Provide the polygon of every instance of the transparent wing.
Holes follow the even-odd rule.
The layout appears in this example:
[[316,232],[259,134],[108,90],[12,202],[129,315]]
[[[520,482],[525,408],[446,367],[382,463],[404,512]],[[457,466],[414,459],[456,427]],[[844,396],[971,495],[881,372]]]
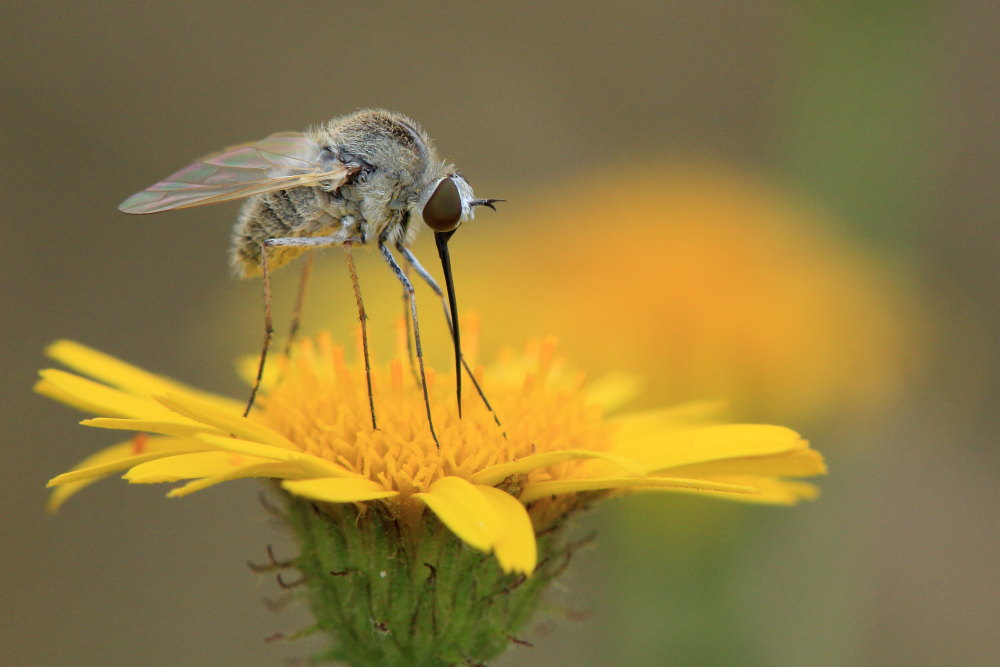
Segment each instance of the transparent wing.
[[335,160],[321,161],[321,148],[301,133],[278,133],[259,141],[230,147],[222,151],[205,156],[163,180],[128,198],[118,208],[125,213],[143,214],[217,203],[298,186],[310,185],[323,181],[333,181],[338,185],[343,183],[353,171]]

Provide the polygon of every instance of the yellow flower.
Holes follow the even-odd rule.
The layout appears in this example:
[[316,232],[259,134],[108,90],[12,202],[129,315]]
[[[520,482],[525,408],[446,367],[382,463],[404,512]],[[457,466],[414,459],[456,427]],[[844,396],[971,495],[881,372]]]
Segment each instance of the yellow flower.
[[493,367],[478,375],[503,424],[500,428],[475,394],[465,395],[463,418],[458,417],[451,375],[429,376],[431,405],[441,448],[430,437],[421,393],[405,360],[372,367],[372,376],[379,431],[371,428],[363,366],[349,364],[327,335],[301,342],[248,419],[241,416],[243,402],[203,393],[67,340],[50,346],[48,355],[82,375],[51,369],[43,371],[36,391],[100,417],[82,421],[85,425],[141,433],[97,453],[50,481],[52,512],[70,496],[99,478],[121,471],[130,483],[185,482],[167,495],[181,497],[222,482],[245,478],[273,478],[287,493],[322,503],[379,503],[416,540],[426,507],[468,546],[494,554],[505,572],[530,573],[536,568],[536,534],[594,498],[629,491],[672,491],[761,503],[790,504],[817,495],[812,484],[784,479],[824,473],[822,458],[796,433],[780,426],[719,423],[705,404],[620,415],[617,411],[633,392],[633,383],[622,377],[587,383],[556,357],[552,340],[530,346],[522,355],[504,354]]
[[[584,175],[505,212],[504,234],[530,234],[531,242],[516,244],[518,271],[506,271],[503,291],[487,280],[503,271],[491,265],[497,254],[468,252],[477,259],[476,271],[457,269],[465,303],[490,303],[490,316],[513,325],[503,329],[506,341],[525,334],[523,317],[511,317],[512,312],[532,312],[531,325],[560,334],[570,354],[600,368],[642,370],[648,381],[649,396],[668,401],[723,397],[741,414],[802,424],[879,412],[903,388],[916,341],[907,295],[892,280],[889,263],[837,231],[827,215],[765,180],[722,165],[669,166],[647,162],[617,169],[608,187],[593,187],[604,179],[596,174]],[[600,356],[581,357],[605,339],[628,342],[603,348]],[[545,308],[530,305],[540,294]],[[480,233],[477,240],[487,244],[494,241]]]

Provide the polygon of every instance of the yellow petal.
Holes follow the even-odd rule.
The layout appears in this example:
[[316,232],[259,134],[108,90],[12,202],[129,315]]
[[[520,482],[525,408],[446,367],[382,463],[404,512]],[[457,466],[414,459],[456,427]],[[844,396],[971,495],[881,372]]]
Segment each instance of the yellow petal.
[[203,449],[203,445],[173,438],[151,438],[143,437],[123,442],[101,450],[83,460],[69,472],[56,476],[48,482],[49,487],[58,487],[52,493],[47,503],[48,512],[54,512],[70,497],[86,487],[104,477],[150,460],[162,457],[191,452]]
[[511,475],[522,473],[570,460],[589,459],[600,459],[608,461],[621,467],[623,471],[635,475],[643,475],[646,471],[645,467],[633,460],[623,456],[600,451],[586,450],[557,450],[559,451],[544,452],[526,456],[513,461],[488,467],[472,475],[472,482],[479,484],[492,485],[497,484]]
[[740,494],[726,493],[709,490],[700,490],[676,488],[672,489],[658,489],[654,488],[634,489],[638,492],[661,492],[668,490],[674,493],[686,493],[719,498],[731,501],[759,504],[791,506],[805,500],[815,500],[819,495],[819,489],[815,485],[804,482],[765,478],[746,478],[735,477],[716,480],[737,483],[741,482],[757,489],[758,493],[748,494]]
[[275,446],[235,438],[223,437],[205,433],[198,435],[197,439],[220,449],[260,457],[260,458],[285,462],[298,466],[304,477],[352,477],[356,474],[337,464],[312,455]]
[[740,475],[752,475],[764,477],[800,477],[826,474],[827,470],[822,456],[819,452],[809,449],[786,452],[771,456],[735,458],[670,468],[668,473],[672,476],[702,478],[715,478],[719,476]]
[[41,379],[34,387],[36,392],[72,406],[84,412],[122,417],[153,419],[171,417],[170,412],[151,399],[138,397],[58,369],[47,369],[40,372]]
[[707,427],[657,435],[653,434],[624,443],[616,450],[620,453],[630,455],[645,465],[648,472],[652,472],[680,466],[732,458],[740,458],[771,455],[803,449],[808,445],[796,432],[785,427],[753,424],[732,424]]
[[158,421],[115,418],[94,418],[80,421],[81,425],[116,430],[123,430],[163,434],[183,438],[190,438],[200,433],[211,432],[221,436],[226,434],[213,427],[195,422],[177,415],[177,419],[173,421]]
[[242,439],[294,450],[296,446],[283,436],[259,423],[243,417],[241,412],[230,413],[218,409],[214,406],[190,396],[183,396],[176,393],[163,397],[155,397],[157,401],[172,411],[199,422],[213,426],[222,431]]
[[271,461],[246,455],[222,451],[208,451],[173,456],[161,458],[134,466],[122,477],[131,483],[153,483],[174,482],[179,480],[206,477],[229,472],[237,468]]
[[523,504],[509,494],[491,486],[477,485],[477,489],[491,504],[503,522],[505,530],[496,543],[494,552],[504,572],[518,572],[526,574],[533,572],[537,563],[537,545],[531,520]]
[[285,478],[296,475],[300,472],[289,464],[271,461],[250,464],[235,467],[228,471],[221,472],[213,476],[197,479],[182,486],[171,490],[166,496],[170,497],[182,497],[218,484],[239,479],[254,478]]
[[758,493],[757,489],[753,486],[687,478],[646,477],[604,478],[544,481],[527,485],[519,497],[522,503],[528,503],[543,497],[587,491],[614,490],[628,490],[642,488],[677,489],[688,489],[698,491],[710,491],[747,494]]
[[485,497],[476,486],[459,477],[449,476],[436,480],[429,488],[427,492],[413,494],[415,498],[420,498],[452,532],[469,545],[481,551],[490,552],[502,535],[500,528],[503,521],[493,502]]
[[178,384],[148,372],[111,356],[71,340],[58,340],[45,349],[47,355],[78,372],[105,383],[136,393],[149,393],[170,391]]
[[299,480],[291,480],[282,482],[282,487],[290,493],[315,500],[327,502],[358,502],[392,497],[398,495],[397,491],[386,490],[383,486],[369,479],[359,476],[322,478]]
[[802,500],[814,500],[819,497],[820,491],[816,485],[806,482],[776,479],[757,481],[757,485],[761,492],[758,496],[749,497],[751,502],[759,502],[771,504],[793,505]]
[[196,396],[205,400],[210,400],[220,408],[231,406],[233,410],[242,410],[242,404],[231,399],[213,395],[191,388],[169,378],[151,373],[128,363],[74,341],[61,340],[55,342],[46,349],[48,356],[78,372],[133,394],[144,395],[175,393],[183,393]]
[[51,479],[47,486],[52,487],[95,477],[101,477],[111,473],[126,469],[139,462],[155,458],[204,450],[204,445],[180,439],[148,437],[143,435],[100,450],[80,462],[70,471],[59,475]]

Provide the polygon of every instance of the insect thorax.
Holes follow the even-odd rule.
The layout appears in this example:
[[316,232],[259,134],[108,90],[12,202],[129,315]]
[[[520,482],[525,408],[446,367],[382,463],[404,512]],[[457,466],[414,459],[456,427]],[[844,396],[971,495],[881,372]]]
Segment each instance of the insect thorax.
[[[336,190],[322,185],[292,188],[251,197],[244,205],[232,233],[232,259],[234,267],[243,276],[260,274],[261,244],[271,238],[330,236],[359,243],[384,242],[391,245],[398,242],[411,243],[418,227],[409,223],[411,209],[428,183],[436,179],[445,166],[440,163],[427,137],[414,122],[400,115],[378,110],[367,110],[335,119],[309,132],[310,138],[340,161],[356,170],[350,179]],[[300,247],[281,247],[268,250],[269,268],[275,268],[290,261],[305,250]]]

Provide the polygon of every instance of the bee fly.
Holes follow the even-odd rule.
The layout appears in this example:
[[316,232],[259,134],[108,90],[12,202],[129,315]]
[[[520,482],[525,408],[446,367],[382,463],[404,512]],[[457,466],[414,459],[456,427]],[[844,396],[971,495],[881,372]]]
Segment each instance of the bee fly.
[[[447,242],[463,222],[473,219],[475,206],[494,208],[495,199],[476,199],[468,182],[449,164],[440,159],[425,132],[410,118],[383,110],[369,109],[342,116],[304,133],[277,133],[260,141],[234,146],[207,156],[125,200],[119,207],[124,213],[145,214],[246,198],[232,233],[232,261],[241,277],[262,276],[265,306],[265,334],[256,377],[244,415],[248,414],[258,392],[273,331],[271,317],[270,272],[311,248],[343,246],[359,311],[372,427],[378,429],[372,394],[365,313],[351,247],[374,242],[395,276],[401,282],[408,305],[421,384],[431,435],[439,445],[431,414],[413,285],[390,249],[394,248],[441,299],[454,347],[458,409],[461,416],[461,373],[463,365],[488,410],[493,411],[462,355],[454,285]],[[448,298],[409,249],[422,223],[434,231]],[[305,264],[291,334],[295,332],[309,266]]]

